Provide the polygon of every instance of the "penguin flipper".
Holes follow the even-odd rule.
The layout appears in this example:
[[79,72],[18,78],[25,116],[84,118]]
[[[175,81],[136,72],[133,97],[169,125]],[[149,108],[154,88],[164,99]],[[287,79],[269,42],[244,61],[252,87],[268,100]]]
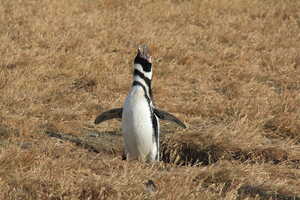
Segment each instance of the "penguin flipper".
[[167,120],[172,122],[176,122],[175,123],[183,128],[186,128],[186,125],[173,115],[165,111],[157,109],[156,107],[154,110],[155,115],[160,119],[163,120]]
[[122,112],[123,108],[116,108],[114,109],[113,109],[106,111],[102,113],[98,116],[96,118],[94,122],[96,124],[98,124],[104,121],[106,121],[111,119],[120,118],[121,120],[122,116]]

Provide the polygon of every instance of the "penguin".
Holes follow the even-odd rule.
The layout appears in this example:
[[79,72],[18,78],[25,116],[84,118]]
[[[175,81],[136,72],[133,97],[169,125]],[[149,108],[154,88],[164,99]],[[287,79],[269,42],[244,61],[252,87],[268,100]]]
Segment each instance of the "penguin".
[[185,124],[168,112],[155,108],[153,101],[151,84],[152,78],[152,61],[147,45],[142,45],[138,47],[137,54],[134,60],[134,64],[133,81],[131,89],[126,97],[125,102],[122,108],[117,108],[106,111],[95,118],[95,125],[108,120],[117,118],[121,119],[121,129],[124,140],[125,156],[127,160],[134,160],[136,159],[148,162],[159,161],[159,144],[160,128],[159,119],[173,122],[184,128],[186,128]]

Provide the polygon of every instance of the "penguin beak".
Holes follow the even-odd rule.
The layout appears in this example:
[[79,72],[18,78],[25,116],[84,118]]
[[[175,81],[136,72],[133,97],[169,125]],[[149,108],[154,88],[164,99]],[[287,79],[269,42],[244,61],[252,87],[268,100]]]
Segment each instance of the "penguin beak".
[[146,60],[150,63],[152,62],[152,59],[149,53],[149,49],[148,49],[147,45],[140,45],[138,48],[138,56]]

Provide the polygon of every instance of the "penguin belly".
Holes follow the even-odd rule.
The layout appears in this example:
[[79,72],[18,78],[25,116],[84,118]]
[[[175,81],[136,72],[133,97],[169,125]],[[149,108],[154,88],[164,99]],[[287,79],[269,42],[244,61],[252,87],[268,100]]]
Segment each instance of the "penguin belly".
[[158,156],[158,146],[156,142],[152,120],[152,111],[142,88],[137,86],[138,87],[133,87],[126,99],[123,107],[122,120],[122,133],[124,138],[125,152],[126,156],[128,160],[136,159],[140,159],[144,161],[151,161],[155,160]]

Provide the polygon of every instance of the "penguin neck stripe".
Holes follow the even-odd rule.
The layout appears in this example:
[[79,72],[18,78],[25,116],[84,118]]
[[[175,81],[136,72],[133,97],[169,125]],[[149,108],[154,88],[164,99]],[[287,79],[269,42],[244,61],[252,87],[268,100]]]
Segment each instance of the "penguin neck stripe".
[[151,101],[151,97],[149,97],[145,86],[140,82],[138,81],[134,81],[132,86],[141,86],[143,89],[145,94],[145,98],[146,98],[149,105],[150,106]]
[[138,76],[144,80],[147,85],[150,90],[151,88],[151,79],[147,78],[143,73],[136,69],[134,71],[134,76]]

